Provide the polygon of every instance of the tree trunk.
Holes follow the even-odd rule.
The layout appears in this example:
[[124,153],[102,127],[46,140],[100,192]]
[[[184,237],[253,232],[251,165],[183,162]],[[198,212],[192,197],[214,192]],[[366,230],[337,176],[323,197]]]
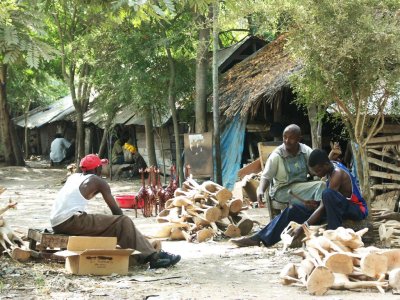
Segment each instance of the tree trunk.
[[[101,141],[98,152],[99,157],[104,157],[105,154],[107,149],[108,149],[107,145],[108,141],[108,136],[109,130],[111,127],[111,122],[113,118],[113,117],[108,116],[107,120],[103,133]],[[109,159],[111,158],[109,157],[108,157]]]
[[362,191],[362,194],[368,205],[368,208],[370,208],[370,204],[371,198],[369,182],[369,172],[368,157],[366,149],[362,145],[362,140],[356,138],[357,146],[352,143],[352,147],[353,155],[355,159],[357,170],[357,174],[361,191]]
[[[360,146],[363,145],[364,139],[362,136],[355,136],[354,133],[355,131],[350,121],[346,120],[345,119],[344,123],[347,129],[350,138],[351,144],[353,159],[353,164],[356,163],[356,173],[361,193],[367,204],[370,211],[371,207],[371,192],[369,184],[369,167],[367,157],[367,152],[365,148]],[[371,219],[371,214],[366,218]]]
[[102,136],[102,137],[98,152],[99,157],[104,157],[104,153],[105,154],[107,149],[107,145],[108,129],[110,127],[106,126],[104,129]]
[[17,137],[17,132],[13,121],[9,118],[10,123],[9,125],[11,142],[13,150],[13,153],[16,161],[15,165],[20,166],[25,166],[25,163],[22,150],[22,146],[20,143],[18,138]]
[[218,22],[219,6],[219,2],[218,0],[213,3],[213,52],[213,89],[213,121],[214,133],[215,155],[215,179],[218,184],[222,185],[222,172],[221,167],[222,163],[221,160],[220,137],[219,114],[219,92],[218,69],[217,57],[218,45],[219,26]]
[[312,104],[309,104],[307,107],[309,121],[310,123],[311,130],[312,148],[314,149],[323,147],[322,146],[322,122],[320,116],[319,117],[320,111],[320,106]]
[[74,72],[75,66],[73,65],[70,66],[69,86],[71,95],[76,112],[76,118],[77,116],[76,125],[77,123],[76,141],[75,158],[77,162],[85,156],[85,135],[83,117],[84,114],[87,110],[89,103],[90,92],[91,86],[88,82],[89,77],[91,69],[89,64],[83,63],[79,71],[79,80],[76,87],[75,84],[75,76]]
[[28,158],[30,153],[29,152],[28,132],[27,122],[28,118],[28,114],[26,110],[24,113],[25,126],[24,129],[24,143],[25,155],[25,159],[27,159]]
[[79,104],[75,106],[76,110],[76,123],[77,127],[76,138],[76,147],[77,145],[76,154],[76,160],[79,161],[85,156],[85,139],[84,141],[85,136],[83,118],[83,112]]
[[12,151],[12,147],[11,142],[9,136],[9,118],[7,102],[6,86],[7,76],[7,65],[2,64],[0,68],[0,116],[1,142],[3,149],[5,161],[6,165],[14,165],[15,161],[15,158]]
[[208,25],[207,18],[204,16],[200,16],[198,24],[200,26],[199,31],[199,40],[197,49],[196,66],[196,90],[195,113],[195,133],[202,133],[207,131],[207,82],[208,60],[208,48],[210,37],[210,29]]
[[3,148],[4,156],[6,165],[17,165],[22,166],[26,164],[23,159],[22,152],[18,145],[16,137],[16,132],[12,121],[10,117],[7,100],[6,83],[7,85],[7,69],[8,67],[5,63],[0,66],[0,132],[1,144]]
[[154,135],[153,128],[152,113],[151,108],[146,108],[144,114],[145,112],[145,125],[146,141],[146,145],[148,154],[149,166],[157,166],[157,163],[155,150]]
[[24,110],[24,118],[25,122],[24,133],[24,140],[25,158],[26,160],[29,156],[30,152],[29,146],[28,132],[28,125],[27,127],[29,109],[31,104],[31,102],[29,99],[28,102],[25,107]]
[[[179,181],[182,181],[184,177],[181,157],[180,140],[180,134],[179,130],[178,117],[176,109],[176,94],[175,83],[176,77],[175,62],[172,56],[170,48],[167,45],[166,50],[167,54],[169,63],[170,74],[168,92],[168,98],[169,106],[171,110],[174,132],[175,139],[176,167],[178,171]],[[180,182],[177,182],[178,186],[180,186]]]

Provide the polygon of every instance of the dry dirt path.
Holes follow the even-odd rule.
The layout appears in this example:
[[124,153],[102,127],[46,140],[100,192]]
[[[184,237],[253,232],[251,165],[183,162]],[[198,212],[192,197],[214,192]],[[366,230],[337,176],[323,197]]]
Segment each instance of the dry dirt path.
[[[65,273],[63,264],[38,262],[18,263],[3,255],[0,259],[0,299],[180,299],[295,299],[384,299],[400,299],[400,297],[388,293],[384,296],[372,290],[366,292],[330,291],[323,297],[309,296],[304,288],[283,286],[279,283],[278,275],[282,267],[288,262],[298,262],[298,258],[288,253],[280,254],[280,244],[275,248],[256,247],[246,248],[236,248],[226,240],[195,244],[184,242],[163,241],[163,249],[182,255],[182,261],[173,268],[153,271],[142,267],[132,267],[128,276],[76,276]],[[66,173],[65,169],[50,169],[33,163],[31,168],[11,167],[0,167],[0,186],[6,187],[7,191],[0,196],[1,206],[11,198],[19,202],[18,209],[6,211],[5,217],[14,229],[25,237],[29,228],[50,228],[48,219],[53,200]],[[111,181],[110,185],[113,193],[126,193],[138,190],[139,181]],[[155,222],[154,218],[144,218],[140,216],[136,219],[132,210],[126,210],[125,214],[129,215],[144,233],[150,233],[152,226]],[[101,198],[97,198],[88,205],[91,212],[110,213]],[[263,223],[267,221],[265,209],[249,210],[249,215]]]

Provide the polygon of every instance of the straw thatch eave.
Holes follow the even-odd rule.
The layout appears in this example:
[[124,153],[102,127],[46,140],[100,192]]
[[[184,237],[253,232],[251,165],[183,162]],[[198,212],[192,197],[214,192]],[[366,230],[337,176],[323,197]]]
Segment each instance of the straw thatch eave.
[[228,71],[222,79],[219,86],[219,92],[220,110],[222,114],[229,118],[231,118],[239,113],[243,117],[250,115],[255,115],[260,104],[264,101],[271,102],[277,93],[285,86],[289,84],[288,77],[301,68],[300,64],[294,61],[284,49],[286,39],[286,35],[282,35],[277,39],[264,47],[257,52]]

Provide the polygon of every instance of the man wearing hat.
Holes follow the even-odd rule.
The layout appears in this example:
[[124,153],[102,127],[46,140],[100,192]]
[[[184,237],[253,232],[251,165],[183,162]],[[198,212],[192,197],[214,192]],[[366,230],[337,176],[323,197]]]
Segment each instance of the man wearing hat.
[[[137,250],[141,252],[139,259],[145,263],[150,262],[150,268],[165,268],[176,264],[182,258],[178,255],[175,255],[162,251],[158,253],[146,238],[142,235],[128,216],[125,216],[113,197],[109,185],[104,179],[100,177],[102,166],[109,162],[105,159],[100,159],[97,155],[89,154],[80,161],[80,167],[83,173],[75,173],[70,176],[58,194],[53,206],[50,218],[51,225],[55,233],[72,235],[117,237],[117,243],[122,248],[129,248]],[[100,192],[112,213],[112,215],[100,214],[90,214],[86,213],[87,201],[91,199]]]

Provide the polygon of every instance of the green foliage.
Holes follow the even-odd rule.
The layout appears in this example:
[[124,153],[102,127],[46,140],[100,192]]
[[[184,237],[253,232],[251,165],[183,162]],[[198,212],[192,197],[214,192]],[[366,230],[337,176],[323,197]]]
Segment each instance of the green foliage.
[[[258,36],[268,41],[274,40],[277,29],[275,13],[279,13],[275,7],[270,5],[271,0],[241,0],[239,1],[226,1],[221,4],[222,5],[220,17],[221,31],[229,30],[235,28],[247,29],[249,34]],[[243,33],[241,34],[235,33],[243,38]]]
[[167,16],[175,13],[175,5],[174,1],[170,0],[163,0],[159,1],[153,0],[139,0],[135,1],[131,0],[117,0],[113,5],[113,10],[119,10],[120,12],[133,9],[135,13],[140,20],[148,20],[154,18],[158,19],[167,17]]
[[331,106],[344,123],[351,139],[358,144],[358,150],[353,152],[356,158],[358,176],[363,194],[369,201],[369,169],[366,146],[370,138],[378,133],[384,124],[385,115],[393,113],[392,108],[399,106],[392,103],[398,102],[400,86],[400,2],[392,0],[354,0],[350,1],[334,0],[321,0],[317,3],[313,0],[290,0],[282,1],[272,0],[281,13],[277,15],[286,17],[280,22],[281,28],[287,28],[289,42],[287,49],[304,66],[293,82],[306,105],[319,104],[335,104]]
[[[100,94],[99,104],[103,110],[112,114],[122,106],[129,104],[140,113],[149,107],[160,112],[165,112],[168,108],[168,92],[169,70],[165,47],[169,45],[173,49],[176,62],[178,99],[187,100],[193,91],[194,57],[194,51],[192,47],[189,30],[191,30],[189,17],[184,15],[174,22],[148,21],[142,20],[137,24],[136,17],[127,14],[124,19],[117,22],[110,22],[103,28],[97,32],[96,39],[103,42],[94,49],[96,72],[93,80],[95,88]],[[175,35],[175,31],[181,33]]]
[[[372,113],[377,111],[384,95],[395,95],[399,89],[400,69],[400,18],[399,14],[400,2],[396,1],[361,0],[349,1],[332,1],[324,0],[315,5],[313,1],[306,0],[297,2],[299,8],[293,18],[296,26],[291,27],[289,50],[304,63],[304,69],[300,75],[304,77],[297,80],[298,91],[306,95],[310,101],[319,99],[325,102],[332,102],[336,99],[346,102],[350,112],[354,114],[359,110],[364,113]],[[312,98],[309,91],[316,94]]]
[[68,89],[63,83],[53,77],[51,77],[47,71],[42,68],[36,69],[27,68],[24,64],[14,64],[9,70],[8,93],[8,97],[11,113],[14,116],[22,114],[27,110],[35,109],[35,107],[51,103],[63,96],[67,95]]
[[3,0],[0,10],[0,63],[5,64],[14,64],[18,59],[23,58],[31,68],[39,68],[40,58],[48,61],[54,57],[58,52],[43,41],[43,37],[45,30],[41,15],[34,11],[34,7],[25,6],[25,1]]

